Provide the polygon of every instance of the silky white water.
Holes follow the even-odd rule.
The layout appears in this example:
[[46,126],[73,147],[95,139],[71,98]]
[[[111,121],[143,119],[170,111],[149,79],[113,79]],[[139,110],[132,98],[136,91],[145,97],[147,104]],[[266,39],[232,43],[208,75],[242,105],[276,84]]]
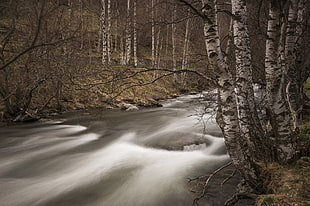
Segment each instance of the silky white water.
[[[221,133],[213,120],[206,122],[206,127],[202,125],[194,114],[198,106],[198,96],[187,96],[170,101],[162,108],[150,109],[134,112],[106,111],[98,115],[98,111],[86,113],[74,114],[64,117],[65,121],[55,122],[46,122],[11,126],[0,128],[0,202],[1,206],[69,205],[112,206],[124,206],[191,205],[195,195],[189,191],[190,185],[186,182],[186,177],[193,177],[210,172],[229,161],[224,148],[223,138],[212,135]],[[203,205],[221,205],[206,199]],[[209,133],[203,134],[205,129]]]

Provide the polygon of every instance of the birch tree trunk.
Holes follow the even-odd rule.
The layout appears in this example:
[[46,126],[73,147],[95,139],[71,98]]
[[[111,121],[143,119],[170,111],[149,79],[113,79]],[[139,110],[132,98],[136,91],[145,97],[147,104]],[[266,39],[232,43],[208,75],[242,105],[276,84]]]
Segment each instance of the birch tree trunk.
[[220,120],[219,124],[222,130],[224,137],[227,150],[231,158],[233,163],[242,176],[246,181],[250,187],[257,191],[261,191],[261,184],[258,173],[258,167],[250,157],[249,158],[248,151],[247,140],[243,139],[241,134],[238,122],[236,102],[234,92],[234,81],[230,75],[228,66],[224,60],[220,47],[219,32],[217,22],[217,15],[216,0],[202,0],[203,9],[203,13],[205,17],[204,29],[204,33],[207,52],[208,59],[211,67],[217,71],[219,75],[217,80],[219,100],[218,107],[220,112],[218,120]]
[[129,65],[131,56],[131,26],[130,9],[130,0],[127,0],[127,12],[126,29],[126,47],[125,60],[125,64],[128,65]]
[[151,53],[152,57],[151,56],[152,60],[152,67],[155,67],[155,23],[154,8],[155,10],[154,5],[154,0],[152,0],[151,3],[151,25],[152,23],[151,27],[153,28],[151,28],[152,32],[151,30],[152,34],[151,32],[152,44],[152,46],[151,50],[152,49]]
[[281,20],[280,17],[280,12],[279,5],[274,1],[270,3],[268,24],[266,46],[265,66],[266,78],[266,88],[268,103],[268,107],[270,123],[272,128],[274,139],[274,146],[276,149],[276,158],[282,162],[286,162],[293,157],[295,152],[293,142],[293,138],[292,133],[290,127],[290,117],[288,112],[287,105],[285,97],[285,75],[283,69],[283,53],[284,55],[283,47],[284,47],[282,39],[285,32],[285,24],[280,25]]
[[134,66],[136,67],[138,66],[137,49],[137,0],[134,0],[133,11],[133,50],[134,62]]
[[[81,51],[84,47],[84,25],[83,10],[83,1],[81,0],[79,0],[79,10],[81,26],[81,32],[80,30],[81,40],[80,49]],[[99,42],[98,46],[100,44]],[[100,36],[99,38],[101,38]],[[100,43],[100,40],[99,41]]]
[[176,31],[176,25],[175,21],[176,17],[176,5],[174,5],[172,16],[172,22],[171,27],[172,31],[171,31],[172,47],[172,57],[173,69],[175,72],[177,64],[176,59],[176,37],[175,39]]
[[100,17],[101,23],[101,27],[102,43],[102,63],[104,66],[107,62],[107,40],[106,23],[106,5],[105,0],[101,0],[101,7],[102,5]]
[[285,50],[285,55],[287,67],[286,66],[288,77],[288,83],[286,89],[286,94],[289,107],[292,118],[293,125],[294,131],[298,130],[298,116],[302,109],[303,103],[302,105],[303,99],[302,101],[303,95],[303,82],[300,78],[300,74],[302,73],[302,69],[298,67],[297,62],[297,58],[299,54],[301,57],[301,50],[300,52],[303,29],[302,24],[303,26],[303,13],[305,6],[304,0],[290,0],[290,6],[288,14],[288,21],[286,33]]
[[236,94],[238,106],[238,120],[241,134],[248,144],[251,155],[257,159],[264,159],[265,157],[269,157],[271,156],[267,153],[268,149],[264,149],[264,145],[267,144],[264,132],[260,123],[257,111],[254,97],[251,56],[250,43],[248,28],[247,18],[248,14],[247,13],[246,4],[245,0],[232,0],[232,12],[234,16],[233,27],[234,45],[236,61]]
[[187,19],[186,24],[185,32],[184,41],[183,49],[182,62],[182,69],[185,69],[187,64],[187,59],[188,45],[189,31],[190,19]]
[[[162,39],[160,38],[161,34],[161,30],[159,27],[157,34],[156,47],[155,52],[156,50],[155,55],[155,65],[158,70],[160,67],[160,56],[162,48]],[[155,70],[154,77],[157,77],[157,73]]]
[[121,35],[120,42],[120,63],[121,65],[125,65],[126,64],[125,51],[124,39],[123,39]]
[[110,64],[111,64],[111,55],[112,51],[111,48],[112,44],[111,33],[111,0],[107,0],[107,63]]

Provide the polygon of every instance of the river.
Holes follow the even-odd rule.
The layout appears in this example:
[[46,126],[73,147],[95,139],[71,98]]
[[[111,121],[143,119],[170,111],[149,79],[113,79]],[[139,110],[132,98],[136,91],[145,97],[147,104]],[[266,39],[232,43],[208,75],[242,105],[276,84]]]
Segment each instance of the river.
[[[71,113],[57,117],[56,120],[6,126],[0,128],[0,206],[7,206],[128,206],[179,206],[192,205],[193,200],[199,193],[189,192],[195,189],[195,183],[188,183],[187,178],[191,178],[209,173],[228,162],[229,158],[225,151],[223,137],[211,114],[204,115],[204,125],[199,117],[204,109],[202,96],[198,94],[184,96],[165,102],[161,108],[142,109],[138,111],[128,112],[116,110],[94,110]],[[234,177],[221,188],[220,184],[234,169],[230,167],[221,172],[211,181],[207,196],[200,201],[200,205],[209,206],[220,206],[233,192],[238,179]]]

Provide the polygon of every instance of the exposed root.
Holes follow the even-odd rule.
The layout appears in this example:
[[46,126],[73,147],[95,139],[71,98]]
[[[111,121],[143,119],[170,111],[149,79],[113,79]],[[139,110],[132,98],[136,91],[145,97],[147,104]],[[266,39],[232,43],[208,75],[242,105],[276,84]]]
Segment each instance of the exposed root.
[[223,185],[228,181],[235,175],[237,170],[235,169],[230,176],[229,175],[226,179],[225,178],[221,184],[221,187],[223,191]]
[[[228,162],[228,163],[222,166],[214,171],[209,175],[205,175],[194,178],[188,178],[186,179],[190,182],[199,180],[206,179],[203,185],[203,188],[199,196],[194,199],[193,204],[194,205],[198,205],[198,201],[206,195],[210,180],[218,173],[222,170],[226,168],[231,165],[232,165],[232,162]],[[227,178],[223,181],[221,185],[222,185],[230,179],[233,175],[231,175],[231,176]],[[196,186],[198,189],[201,184],[199,181],[196,185]],[[191,187],[190,191],[196,193],[196,191],[192,188]]]
[[239,200],[244,199],[256,199],[257,197],[257,195],[252,193],[237,193],[235,194],[225,202],[224,206],[232,206],[236,204]]

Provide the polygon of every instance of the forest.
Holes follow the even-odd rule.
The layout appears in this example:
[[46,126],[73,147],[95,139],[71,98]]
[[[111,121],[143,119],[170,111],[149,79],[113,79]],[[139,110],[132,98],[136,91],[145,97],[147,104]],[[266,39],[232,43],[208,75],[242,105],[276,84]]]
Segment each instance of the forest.
[[[124,109],[129,104],[144,108],[162,107],[163,101],[183,95],[202,93],[206,91],[215,91],[216,97],[205,97],[214,100],[216,113],[214,118],[221,131],[230,162],[242,179],[234,195],[226,201],[225,205],[235,205],[241,199],[254,199],[257,205],[296,205],[305,206],[310,204],[309,190],[310,158],[310,91],[310,1],[303,0],[168,0],[0,0],[0,117],[1,127],[46,119],[69,112],[97,109],[108,112],[118,108]],[[197,178],[197,181],[204,185],[194,203],[207,196],[209,180]],[[204,104],[204,115],[211,105]],[[281,190],[286,187],[291,189]]]

